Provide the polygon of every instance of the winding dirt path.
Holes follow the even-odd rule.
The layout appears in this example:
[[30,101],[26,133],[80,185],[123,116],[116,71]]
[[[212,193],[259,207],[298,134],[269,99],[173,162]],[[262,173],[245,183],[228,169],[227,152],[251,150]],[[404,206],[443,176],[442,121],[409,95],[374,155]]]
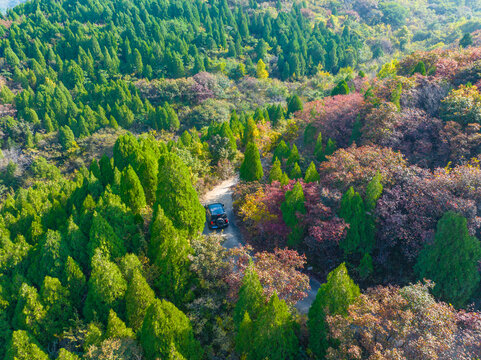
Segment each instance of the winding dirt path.
[[[204,195],[201,200],[203,204],[214,203],[218,202],[224,204],[230,224],[228,227],[220,231],[221,236],[225,239],[223,245],[225,247],[229,249],[241,246],[245,244],[240,231],[237,225],[237,221],[240,221],[236,217],[233,210],[233,200],[232,196],[234,186],[238,183],[239,179],[238,177],[232,177],[219,184],[213,189]],[[301,314],[307,314],[308,310],[315,299],[318,289],[319,291],[320,284],[317,280],[310,276],[310,289],[307,297],[297,303],[296,307]],[[203,234],[208,234],[211,232],[206,223]]]

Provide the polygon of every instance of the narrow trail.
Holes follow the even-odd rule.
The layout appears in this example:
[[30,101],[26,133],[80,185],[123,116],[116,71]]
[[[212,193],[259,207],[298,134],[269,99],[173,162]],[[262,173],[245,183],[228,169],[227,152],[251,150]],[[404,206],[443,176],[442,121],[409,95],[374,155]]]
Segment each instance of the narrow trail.
[[[229,249],[242,246],[245,242],[237,225],[238,220],[236,217],[233,208],[233,200],[232,196],[234,186],[238,183],[239,179],[237,176],[228,179],[219,184],[214,188],[203,196],[201,200],[203,205],[210,203],[223,203],[230,223],[228,227],[220,231],[219,232],[224,239],[223,246]],[[302,314],[307,314],[308,310],[315,299],[318,289],[319,291],[320,283],[312,277],[309,277],[311,289],[308,292],[308,296],[296,304],[297,310]],[[203,234],[208,234],[212,232],[207,226],[206,223]]]

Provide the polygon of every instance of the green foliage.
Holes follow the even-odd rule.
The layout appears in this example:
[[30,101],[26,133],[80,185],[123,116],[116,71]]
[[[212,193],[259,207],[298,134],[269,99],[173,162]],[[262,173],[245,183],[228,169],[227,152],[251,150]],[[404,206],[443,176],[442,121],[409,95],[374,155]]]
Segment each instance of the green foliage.
[[20,287],[12,323],[16,329],[28,330],[31,334],[37,338],[42,337],[44,340],[44,324],[46,313],[45,307],[42,305],[36,288],[23,283]]
[[89,256],[92,259],[95,253],[100,250],[104,256],[113,258],[114,259],[121,257],[127,252],[122,241],[116,234],[111,225],[98,213],[94,212],[89,236],[90,240],[87,246],[88,250]]
[[291,230],[288,242],[289,246],[294,247],[298,246],[303,239],[304,231],[305,230],[298,216],[306,213],[305,202],[305,197],[301,183],[297,182],[291,190],[286,192],[285,196],[285,200],[281,205],[281,210],[283,217],[283,219],[286,224]]
[[296,180],[302,178],[302,172],[298,164],[299,163],[295,163],[295,164],[291,171],[290,175],[290,179],[292,179]]
[[366,220],[366,210],[363,200],[358,192],[355,192],[352,186],[344,195],[341,201],[341,207],[339,213],[340,217],[344,219],[349,225],[346,236],[339,244],[346,255],[351,255],[358,252],[363,254],[372,250],[374,238],[368,238],[368,234]]
[[63,126],[59,129],[58,140],[64,150],[66,151],[76,146],[75,136],[69,126]]
[[151,242],[150,251],[153,263],[158,267],[160,274],[155,283],[158,293],[162,297],[168,299],[179,307],[187,299],[188,293],[192,278],[189,267],[190,263],[189,257],[193,252],[188,240],[184,235],[175,230],[170,219],[166,217],[163,210],[159,207],[156,212],[155,218],[151,228]]
[[336,145],[335,141],[330,138],[329,138],[326,145],[324,152],[325,157],[326,156],[329,156],[333,154],[337,149],[337,145]]
[[309,347],[316,356],[321,359],[323,358],[329,345],[327,338],[328,332],[328,326],[326,322],[326,315],[339,315],[346,316],[349,305],[353,303],[360,295],[360,289],[352,280],[349,276],[345,264],[343,263],[330,273],[327,278],[327,282],[321,285],[314,301],[309,310],[307,323],[309,331]]
[[273,153],[273,160],[274,162],[277,158],[278,159],[281,161],[288,158],[290,151],[289,147],[287,145],[284,140],[281,140],[277,146]]
[[368,184],[366,188],[366,194],[364,199],[366,211],[371,212],[375,209],[377,202],[381,195],[383,191],[383,186],[381,182],[382,176],[379,170],[376,174]]
[[304,131],[303,140],[305,145],[307,146],[311,146],[315,144],[316,142],[316,129],[310,122],[306,127]]
[[270,171],[268,180],[270,184],[271,183],[275,181],[280,181],[282,177],[282,172],[280,160],[277,157]]
[[241,324],[245,317],[245,313],[249,314],[249,318],[255,321],[258,317],[266,301],[264,296],[263,289],[253,265],[251,263],[244,274],[239,292],[237,301],[234,308],[233,317],[235,328],[239,331]]
[[254,329],[255,331],[254,325],[250,317],[248,312],[246,311],[243,318],[241,323],[240,323],[235,341],[236,345],[236,351],[240,354],[247,354],[252,348],[254,337]]
[[144,191],[139,179],[139,178],[131,166],[130,165],[122,170],[120,185],[120,194],[123,201],[132,209],[134,213],[138,214],[146,205],[146,201]]
[[290,151],[289,156],[287,160],[286,166],[289,168],[294,166],[296,163],[300,162],[300,157],[299,152],[296,145],[294,143]]
[[142,328],[139,337],[144,350],[147,360],[154,360],[160,358],[168,359],[172,344],[184,358],[193,360],[202,359],[203,352],[199,344],[194,338],[191,323],[185,314],[178,309],[171,303],[165,300],[155,300],[148,308]]
[[240,178],[245,181],[253,181],[260,180],[264,175],[262,165],[260,160],[260,156],[259,151],[255,143],[251,142],[247,144],[244,159],[240,168]]
[[63,348],[61,349],[60,349],[57,357],[56,360],[80,360],[80,358],[79,356],[74,354]]
[[86,289],[86,279],[79,265],[75,261],[75,260],[68,256],[65,265],[63,276],[63,283],[66,287],[70,294],[71,302],[75,308],[80,309],[81,304],[81,300],[83,299]]
[[15,96],[12,92],[6,85],[2,85],[0,89],[0,102],[3,104],[8,104],[12,103],[15,97]]
[[303,103],[299,96],[296,94],[287,99],[287,116],[289,116],[292,114],[293,114],[298,111],[302,111],[303,109]]
[[481,246],[476,238],[470,235],[468,230],[466,218],[453,212],[447,212],[438,222],[433,244],[428,244],[419,255],[417,261],[415,269],[420,279],[429,279],[435,281],[435,286],[433,290],[434,295],[458,307],[464,305],[472,296],[474,292],[479,286],[480,278],[478,270],[478,262],[481,257]]
[[365,280],[372,274],[373,270],[372,258],[370,254],[366,252],[360,262],[359,266],[357,267],[357,271],[359,275],[359,277],[363,280]]
[[315,162],[311,162],[307,170],[306,171],[304,179],[305,183],[317,182],[320,181],[320,176],[318,172],[314,163]]
[[205,217],[205,210],[199,201],[197,194],[190,180],[190,176],[189,171],[186,166],[178,156],[174,154],[162,154],[159,160],[159,165],[157,195],[157,200],[156,204],[164,210],[166,216],[170,218],[175,227],[180,230],[185,230],[191,235],[196,234],[202,231],[204,227]]
[[391,95],[391,102],[396,105],[397,109],[400,110],[401,110],[401,106],[400,101],[402,93],[402,84],[400,81],[396,86]]
[[126,327],[125,323],[122,321],[112,309],[110,309],[107,324],[106,331],[104,335],[105,338],[134,338],[134,334],[132,329]]
[[44,323],[49,340],[50,339],[61,334],[64,327],[73,316],[73,309],[70,300],[70,295],[68,290],[64,288],[58,279],[46,276],[43,282],[40,295],[46,311]]
[[426,76],[426,69],[425,65],[423,61],[419,61],[414,68],[412,73],[415,74],[420,74],[424,76]]
[[346,80],[342,80],[332,89],[331,94],[331,96],[342,95],[346,95],[350,93],[350,90]]
[[85,317],[90,320],[96,318],[105,321],[108,315],[109,310],[112,309],[117,312],[120,310],[120,303],[124,296],[127,288],[127,284],[116,264],[110,261],[97,249],[93,257],[91,265],[92,269],[91,275],[88,284],[88,292],[83,311]]
[[4,359],[7,360],[49,360],[48,356],[42,349],[38,343],[27,331],[21,330],[17,330],[12,333],[11,341],[7,345],[7,351]]
[[466,48],[472,45],[473,45],[473,39],[471,33],[465,33],[461,39],[460,38],[459,44],[462,48]]
[[324,147],[322,141],[322,134],[320,131],[317,137],[314,151],[314,155],[318,161],[323,161],[324,159]]
[[297,337],[295,332],[296,326],[289,309],[285,301],[281,301],[275,293],[271,298],[266,306],[262,310],[257,320],[254,325],[256,330],[254,333],[252,345],[248,353],[248,359],[267,359],[278,360],[297,359],[299,355],[299,346]]
[[152,304],[155,299],[154,291],[152,290],[145,279],[142,275],[139,270],[135,270],[131,279],[128,284],[127,290],[125,295],[127,323],[134,331],[138,331],[141,327],[148,307]]

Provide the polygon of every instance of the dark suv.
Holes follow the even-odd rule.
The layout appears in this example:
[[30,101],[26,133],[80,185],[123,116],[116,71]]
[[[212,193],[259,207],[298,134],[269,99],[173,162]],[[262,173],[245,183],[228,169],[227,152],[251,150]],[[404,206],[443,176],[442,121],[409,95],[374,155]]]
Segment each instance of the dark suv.
[[227,227],[229,225],[229,221],[226,213],[223,204],[219,203],[210,204],[205,206],[206,210],[206,216],[207,222],[209,229],[219,229]]

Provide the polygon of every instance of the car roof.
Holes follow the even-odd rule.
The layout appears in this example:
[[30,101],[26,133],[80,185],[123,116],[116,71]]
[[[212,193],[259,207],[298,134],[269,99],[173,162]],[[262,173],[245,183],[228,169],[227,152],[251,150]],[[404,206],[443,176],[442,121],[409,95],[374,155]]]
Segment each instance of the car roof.
[[223,209],[223,204],[219,203],[215,203],[207,205],[209,208],[215,208],[222,207]]

